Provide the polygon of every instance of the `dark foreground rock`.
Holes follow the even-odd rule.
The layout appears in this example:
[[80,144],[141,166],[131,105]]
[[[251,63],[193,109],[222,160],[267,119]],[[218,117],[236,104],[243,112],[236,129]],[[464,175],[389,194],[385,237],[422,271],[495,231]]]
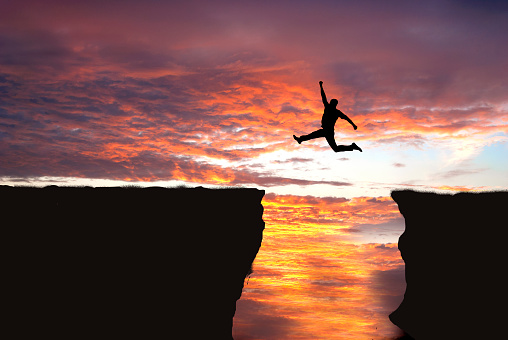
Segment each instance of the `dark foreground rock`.
[[260,247],[264,226],[261,201],[265,191],[254,189],[230,189],[226,190],[145,188],[65,188],[61,187],[27,188],[2,186],[0,192],[5,267],[2,275],[4,299],[3,309],[7,316],[3,323],[17,339],[41,338],[72,339],[78,338],[101,339],[135,338],[140,339],[231,339],[236,302],[240,298],[245,278]]
[[460,193],[453,195],[443,195],[410,191],[393,191],[392,198],[397,202],[400,211],[405,218],[406,228],[399,240],[399,248],[405,264],[407,288],[401,306],[389,316],[392,322],[416,339],[498,339],[506,337],[507,331],[505,326],[507,297],[506,270],[507,266],[508,192],[474,193]]

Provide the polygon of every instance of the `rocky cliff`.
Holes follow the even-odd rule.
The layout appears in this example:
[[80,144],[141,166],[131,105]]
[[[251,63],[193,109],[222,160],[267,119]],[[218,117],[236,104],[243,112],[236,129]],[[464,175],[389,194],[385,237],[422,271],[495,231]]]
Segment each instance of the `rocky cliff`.
[[0,190],[5,267],[3,272],[4,298],[3,308],[9,318],[3,320],[20,339],[48,337],[62,339],[84,338],[115,339],[126,338],[149,339],[232,339],[232,321],[245,279],[261,244],[264,226],[261,201],[265,191],[254,189],[235,189],[213,190],[201,188],[187,189],[141,188],[86,188],[62,187],[30,188],[2,186]]
[[401,306],[389,316],[392,322],[416,339],[470,339],[505,338],[507,333],[505,322],[507,297],[506,272],[507,260],[506,249],[508,220],[508,192],[472,193],[460,193],[453,195],[443,195],[410,191],[393,191],[392,195],[405,219],[406,227],[399,240],[399,247],[405,266],[407,287]]

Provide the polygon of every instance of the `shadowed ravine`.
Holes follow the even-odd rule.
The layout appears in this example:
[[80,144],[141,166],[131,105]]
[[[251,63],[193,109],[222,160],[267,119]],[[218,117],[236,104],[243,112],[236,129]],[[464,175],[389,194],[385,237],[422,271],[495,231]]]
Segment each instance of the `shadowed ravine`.
[[141,188],[73,188],[63,187],[27,188],[1,186],[0,199],[3,216],[2,230],[4,238],[6,265],[3,278],[8,299],[4,305],[8,318],[5,323],[18,338],[47,337],[61,339],[84,338],[124,338],[153,339],[157,338],[232,339],[232,321],[245,279],[261,244],[264,226],[262,200],[265,191],[254,189],[230,189],[214,190],[201,188],[187,189]]

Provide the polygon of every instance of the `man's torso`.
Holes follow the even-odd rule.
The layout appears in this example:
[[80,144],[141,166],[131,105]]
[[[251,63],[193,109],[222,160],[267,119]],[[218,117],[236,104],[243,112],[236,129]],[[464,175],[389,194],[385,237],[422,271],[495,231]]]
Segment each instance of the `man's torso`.
[[334,126],[336,122],[339,117],[342,118],[344,115],[341,111],[329,105],[326,105],[324,111],[322,118],[321,125],[324,129],[334,129]]

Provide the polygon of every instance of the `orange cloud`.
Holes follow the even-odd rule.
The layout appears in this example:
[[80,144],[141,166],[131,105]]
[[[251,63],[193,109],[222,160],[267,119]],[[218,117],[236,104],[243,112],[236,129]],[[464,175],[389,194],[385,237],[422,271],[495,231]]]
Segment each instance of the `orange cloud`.
[[451,191],[460,192],[464,192],[477,191],[490,190],[486,187],[475,187],[455,186],[450,186],[445,185],[441,186],[438,186],[432,187],[438,190]]
[[268,220],[267,223],[280,224],[307,224],[319,227],[323,226],[336,228],[338,232],[347,232],[347,229],[359,226],[363,224],[380,224],[391,220],[400,216],[398,208],[390,197],[380,197],[376,198],[368,197],[355,197],[351,199],[328,197],[321,198],[309,196],[277,195],[270,193],[265,195],[263,203]]

